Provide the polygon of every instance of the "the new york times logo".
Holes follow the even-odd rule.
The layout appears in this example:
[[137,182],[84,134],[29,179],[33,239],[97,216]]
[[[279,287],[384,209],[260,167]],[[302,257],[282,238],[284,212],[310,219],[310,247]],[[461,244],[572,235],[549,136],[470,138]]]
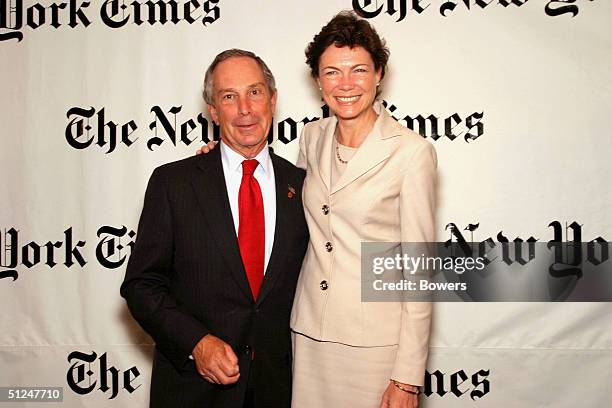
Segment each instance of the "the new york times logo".
[[[61,263],[68,268],[75,266],[83,267],[88,263],[82,252],[86,245],[86,241],[75,238],[71,226],[63,232],[63,239],[44,242],[29,241],[23,246],[19,229],[12,227],[8,229],[0,229],[0,278],[18,278],[17,266],[22,265],[29,269],[42,263],[51,269]],[[575,276],[579,278],[583,275],[581,266],[585,262],[598,265],[609,260],[608,241],[600,236],[587,241],[583,240],[582,226],[575,221],[564,226],[558,221],[552,221],[549,225],[553,231],[553,238],[546,243],[554,253],[554,261],[549,270],[550,274],[555,277]],[[501,230],[496,236],[497,242],[491,237],[484,239],[474,249],[470,244],[474,239],[474,233],[480,224],[470,224],[465,228],[470,234],[469,240],[465,238],[460,229],[455,223],[448,223],[446,229],[450,232],[449,243],[455,243],[469,256],[485,256],[488,250],[499,244],[503,249],[501,260],[507,264],[518,263],[522,265],[529,263],[533,258],[533,245],[540,240],[531,236],[527,240],[517,236],[511,240]],[[110,269],[120,268],[125,262],[134,245],[136,232],[126,227],[101,226],[96,233],[98,239],[95,252],[96,260],[100,266]],[[526,243],[526,253],[522,253],[522,246],[517,244],[515,253],[507,250],[511,247],[502,244],[511,242],[515,244]],[[561,244],[570,242],[575,244],[571,246]],[[586,251],[584,249],[582,242],[587,242]]]
[[[367,19],[374,18],[384,12],[390,16],[397,18],[396,22],[402,21],[410,12],[419,15],[426,11],[435,10],[430,0],[352,0],[352,6],[356,13]],[[511,7],[521,7],[529,1],[527,0],[439,0],[440,4],[437,11],[443,16],[448,17],[457,9],[464,9],[469,11],[500,7],[506,8]],[[552,17],[567,14],[571,14],[574,18],[579,12],[579,3],[593,0],[548,0],[544,6],[544,10],[547,15]]]
[[85,395],[92,392],[97,388],[102,394],[109,394],[109,399],[114,399],[123,388],[131,394],[143,384],[133,384],[134,380],[141,375],[139,370],[134,366],[122,372],[114,366],[109,366],[106,352],[99,356],[93,351],[89,354],[77,351],[69,353],[67,358],[68,362],[72,363],[67,372],[66,379],[69,387],[78,394]]
[[[73,237],[73,227],[67,228],[63,233],[62,239],[56,239],[43,242],[30,241],[24,245],[20,242],[20,231],[13,227],[13,228],[0,230],[0,279],[7,278],[18,279],[19,274],[16,268],[21,265],[29,269],[41,264],[51,268],[61,264],[68,268],[85,266],[87,262],[82,252],[87,242]],[[121,267],[129,254],[127,250],[132,250],[136,232],[124,226],[117,228],[110,226],[101,226],[97,232],[98,240],[95,253],[98,264],[104,268],[113,269]]]
[[[548,226],[553,230],[553,238],[547,242],[547,246],[553,253],[554,262],[547,268],[551,277],[560,278],[573,276],[579,279],[584,275],[582,269],[586,263],[597,266],[609,260],[609,244],[605,238],[598,236],[588,241],[583,240],[582,225],[575,221],[564,226],[558,221],[552,221]],[[531,236],[526,239],[518,236],[511,240],[501,231],[496,235],[497,241],[490,237],[478,242],[475,248],[473,245],[474,231],[478,230],[479,224],[469,224],[463,230],[469,232],[470,236],[469,241],[465,238],[460,229],[455,223],[448,223],[445,228],[451,233],[446,244],[455,243],[465,255],[483,257],[485,265],[492,261],[486,257],[488,251],[498,246],[502,248],[500,261],[508,265],[516,264],[525,265],[531,262],[535,257],[535,243],[540,240]]]
[[[191,24],[198,23],[206,26],[215,22],[220,18],[219,0],[190,0],[186,1],[164,0],[131,1],[121,0],[104,0],[101,4],[98,14],[101,22],[109,28],[118,29],[122,28],[129,24],[142,25],[154,25],[159,24],[163,26],[169,23],[176,25],[182,23]],[[36,3],[30,6],[25,5],[23,0],[0,0],[0,42],[14,39],[21,41],[24,35],[22,31],[25,27],[34,30],[47,24],[58,30],[61,26],[72,28],[81,26],[88,27],[94,22],[89,16],[93,13],[89,9],[91,2],[71,0],[67,2],[53,3],[47,6]]]
[[[130,147],[141,139],[137,133],[139,127],[134,119],[122,123],[110,120],[107,109],[72,107],[67,112],[68,123],[65,132],[65,139],[72,148],[79,149],[96,148],[104,150],[106,154],[111,153],[120,145]],[[182,106],[175,106],[165,110],[158,106],[150,108],[152,119],[148,125],[149,135],[146,143],[149,150],[153,150],[164,143],[169,142],[174,146],[181,145],[188,146],[195,142],[200,145],[220,138],[220,128],[211,122],[201,112],[194,118],[185,117]],[[467,142],[475,140],[484,134],[483,112],[475,112],[468,114],[453,113],[449,115],[398,115],[396,106],[383,101],[383,106],[403,125],[435,141],[442,137],[454,140],[459,137]],[[319,116],[306,116],[300,120],[289,117],[279,121],[269,131],[268,140],[270,144],[277,140],[283,144],[287,144],[297,139],[303,128],[307,123],[318,120]],[[321,117],[325,118],[330,116],[330,109],[324,104],[321,108]]]
[[472,400],[480,399],[490,392],[490,381],[487,379],[491,371],[482,369],[469,376],[464,370],[459,370],[449,375],[438,370],[432,372],[426,371],[423,389],[423,394],[427,397],[434,395],[441,397],[453,395],[458,398],[468,394]]

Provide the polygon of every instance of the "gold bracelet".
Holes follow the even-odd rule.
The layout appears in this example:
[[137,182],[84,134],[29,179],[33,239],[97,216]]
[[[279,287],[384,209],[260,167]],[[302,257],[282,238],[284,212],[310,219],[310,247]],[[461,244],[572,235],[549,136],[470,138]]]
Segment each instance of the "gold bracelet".
[[412,390],[406,388],[401,385],[397,381],[393,380],[391,380],[391,381],[395,387],[396,387],[402,391],[414,395],[418,395],[420,394],[420,390],[417,386],[416,388],[416,391]]

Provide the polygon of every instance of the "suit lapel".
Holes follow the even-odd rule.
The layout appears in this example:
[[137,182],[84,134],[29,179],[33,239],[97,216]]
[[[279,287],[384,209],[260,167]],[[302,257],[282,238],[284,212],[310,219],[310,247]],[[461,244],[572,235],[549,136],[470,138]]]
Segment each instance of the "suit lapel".
[[321,130],[323,133],[322,137],[318,138],[316,146],[316,154],[317,164],[316,168],[318,169],[321,179],[328,191],[331,189],[331,165],[334,158],[332,151],[335,129],[336,129],[337,119],[333,116],[332,116],[325,127],[321,126]]
[[[334,194],[348,185],[352,183],[364,174],[389,157],[390,153],[390,145],[388,139],[397,136],[401,134],[401,125],[388,115],[385,109],[381,107],[379,116],[371,132],[366,138],[350,160],[341,176],[337,182],[330,190],[330,194]],[[332,145],[328,149],[332,151]]]
[[227,191],[221,160],[220,147],[203,156],[197,166],[199,171],[195,172],[192,182],[201,212],[220,249],[219,256],[224,258],[234,279],[247,298],[253,299],[240,254]]
[[[290,198],[288,197],[289,185],[286,175],[278,165],[279,158],[271,152],[270,155],[274,169],[276,196],[276,222],[274,236],[274,243],[262,285],[257,299],[256,304],[260,304],[270,292],[279,275],[283,273],[282,267],[287,251],[287,228],[290,228],[291,223],[290,216]],[[301,196],[293,195],[292,200],[300,200]],[[299,186],[291,186],[295,188]]]

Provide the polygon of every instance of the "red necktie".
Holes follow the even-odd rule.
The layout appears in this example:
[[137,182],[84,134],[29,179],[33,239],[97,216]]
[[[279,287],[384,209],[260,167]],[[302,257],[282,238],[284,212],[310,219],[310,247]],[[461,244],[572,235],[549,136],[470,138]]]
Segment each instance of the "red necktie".
[[254,299],[257,299],[264,275],[265,230],[264,209],[262,195],[259,184],[253,175],[258,164],[257,160],[246,160],[242,162],[243,172],[238,198],[239,206],[239,226],[238,237],[239,247],[246,273]]

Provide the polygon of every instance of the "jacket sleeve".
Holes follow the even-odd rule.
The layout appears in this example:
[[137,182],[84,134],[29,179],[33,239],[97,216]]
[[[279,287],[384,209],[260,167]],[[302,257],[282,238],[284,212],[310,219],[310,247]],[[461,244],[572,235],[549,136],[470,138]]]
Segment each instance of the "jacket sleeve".
[[[427,142],[416,149],[411,156],[408,168],[402,182],[400,197],[401,242],[433,243],[435,239],[435,220],[436,176],[437,158],[433,146]],[[432,302],[414,302],[402,302],[401,330],[398,351],[391,378],[400,382],[418,386],[423,385],[428,352],[432,311]]]
[[120,290],[122,296],[126,299],[129,310],[133,316],[153,339],[161,352],[170,360],[177,370],[184,369],[189,362],[189,356],[199,340],[210,332],[203,323],[181,308],[180,304],[172,295],[170,290],[173,272],[173,262],[174,246],[172,217],[166,182],[160,169],[156,169],[151,176],[145,195],[144,204],[139,223],[137,239],[128,263],[125,278]]

